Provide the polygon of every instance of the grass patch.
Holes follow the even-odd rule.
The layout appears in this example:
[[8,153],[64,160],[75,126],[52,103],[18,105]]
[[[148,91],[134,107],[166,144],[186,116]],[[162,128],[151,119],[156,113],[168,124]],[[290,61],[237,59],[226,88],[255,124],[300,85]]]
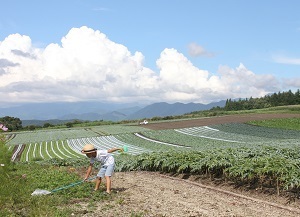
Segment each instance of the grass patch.
[[248,122],[249,124],[266,127],[276,128],[283,129],[296,130],[300,130],[300,118],[288,118],[284,119],[275,119],[256,121],[252,121]]
[[0,140],[0,178],[1,182],[0,189],[0,216],[69,216],[73,213],[69,207],[73,204],[76,198],[76,203],[82,201],[90,203],[97,201],[106,200],[106,197],[100,192],[96,194],[92,194],[90,190],[94,188],[94,183],[89,182],[81,184],[46,195],[36,196],[31,196],[34,190],[41,189],[51,191],[54,189],[66,186],[72,183],[78,182],[82,179],[79,175],[70,170],[68,166],[60,166],[47,164],[45,161],[38,163],[39,162],[25,163],[14,163],[10,161],[11,151],[8,151],[8,147],[4,144],[4,140]]

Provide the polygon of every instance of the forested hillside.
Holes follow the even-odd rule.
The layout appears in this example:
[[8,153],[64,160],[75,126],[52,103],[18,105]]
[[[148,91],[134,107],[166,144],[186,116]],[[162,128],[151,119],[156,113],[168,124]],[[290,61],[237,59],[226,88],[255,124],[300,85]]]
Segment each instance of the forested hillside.
[[225,106],[223,109],[227,111],[247,110],[254,109],[259,109],[273,107],[287,105],[296,105],[300,104],[300,91],[299,89],[294,93],[290,90],[286,92],[281,92],[275,93],[271,95],[267,95],[263,97],[259,98],[255,98],[249,97],[251,98],[241,99],[237,100],[227,99]]

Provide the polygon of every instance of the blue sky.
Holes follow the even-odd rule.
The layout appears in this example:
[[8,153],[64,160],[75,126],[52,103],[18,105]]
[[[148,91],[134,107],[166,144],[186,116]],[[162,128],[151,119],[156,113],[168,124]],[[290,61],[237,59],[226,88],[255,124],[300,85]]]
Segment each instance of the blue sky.
[[0,0],[0,107],[13,103],[65,101],[103,101],[120,103],[129,102],[142,102],[147,104],[155,102],[194,102],[207,103],[229,98],[259,97],[269,93],[291,90],[296,91],[300,86],[300,15],[298,11],[300,7],[300,1],[294,0],[281,1],[277,0],[248,0],[204,1],[200,0],[180,1],[140,1],[134,0],[124,1],[78,0],[49,1],[27,0]]

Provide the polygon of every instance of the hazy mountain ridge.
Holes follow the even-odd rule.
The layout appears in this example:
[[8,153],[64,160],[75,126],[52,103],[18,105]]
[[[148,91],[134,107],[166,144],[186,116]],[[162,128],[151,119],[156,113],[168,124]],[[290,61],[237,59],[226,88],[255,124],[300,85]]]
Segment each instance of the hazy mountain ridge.
[[109,113],[113,111],[124,110],[124,114],[126,110],[130,110],[130,108],[136,108],[132,110],[135,111],[143,107],[138,107],[134,104],[116,104],[112,103],[92,102],[56,102],[54,103],[33,103],[27,104],[11,107],[4,108],[0,108],[0,117],[8,116],[17,117],[23,120],[38,120],[61,119],[80,119],[76,117],[78,116],[91,113],[91,116],[96,116],[95,114],[101,115]]
[[165,102],[155,103],[144,107],[138,106],[134,106],[131,104],[117,104],[119,105],[91,102],[66,103],[28,104],[21,106],[9,108],[0,108],[0,117],[8,116],[17,117],[21,119],[23,123],[23,126],[34,125],[42,125],[45,123],[55,124],[68,122],[74,120],[90,121],[101,120],[111,121],[132,120],[156,117],[160,117],[181,115],[195,111],[208,110],[213,107],[219,106],[224,107],[226,100],[221,101],[208,104],[194,103],[189,103],[185,104],[179,102],[171,104]]
[[181,115],[195,111],[207,110],[213,107],[218,106],[222,107],[224,106],[226,101],[219,101],[221,102],[208,104],[207,105],[199,103],[187,103],[189,104],[177,103],[171,104],[163,102],[151,104],[151,105],[145,107],[133,114],[129,115],[127,119],[137,119],[146,118],[159,117],[172,116]]

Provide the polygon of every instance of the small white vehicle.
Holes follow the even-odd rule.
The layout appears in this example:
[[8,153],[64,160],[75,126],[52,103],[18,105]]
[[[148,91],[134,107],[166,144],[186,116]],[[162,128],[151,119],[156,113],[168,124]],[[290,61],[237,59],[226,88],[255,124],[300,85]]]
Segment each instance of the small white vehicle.
[[145,120],[144,121],[139,123],[141,125],[145,125],[149,123],[147,122],[149,121]]

